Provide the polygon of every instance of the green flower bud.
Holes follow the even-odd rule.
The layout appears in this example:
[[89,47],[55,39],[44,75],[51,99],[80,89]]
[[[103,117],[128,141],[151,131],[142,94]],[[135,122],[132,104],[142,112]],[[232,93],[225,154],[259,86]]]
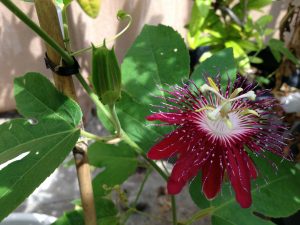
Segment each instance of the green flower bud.
[[103,104],[108,104],[110,105],[115,103],[121,96],[121,73],[113,47],[110,51],[106,46],[104,41],[103,46],[98,48],[93,46],[92,63],[92,82],[96,93]]

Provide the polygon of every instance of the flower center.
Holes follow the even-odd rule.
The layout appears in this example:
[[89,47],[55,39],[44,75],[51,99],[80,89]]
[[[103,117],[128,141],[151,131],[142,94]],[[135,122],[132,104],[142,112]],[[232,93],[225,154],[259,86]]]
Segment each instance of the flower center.
[[[238,94],[244,90],[241,88],[236,88],[227,99],[221,94],[219,89],[212,79],[208,76],[208,81],[209,85],[205,84],[200,87],[202,93],[210,92],[214,94],[220,100],[220,104],[213,106],[205,107],[197,110],[195,110],[199,112],[203,110],[207,110],[206,114],[208,119],[212,121],[209,127],[214,127],[217,129],[222,127],[224,131],[224,127],[226,124],[226,129],[233,129],[235,120],[233,118],[235,114],[231,112],[238,111],[237,115],[244,115],[251,114],[259,116],[257,112],[248,108],[239,108],[232,110],[232,103],[240,99],[247,98],[253,101],[256,97],[255,93],[251,90],[241,95]],[[217,122],[213,124],[212,122]]]
[[[242,123],[238,113],[236,112],[232,112],[227,114],[228,118],[229,119],[225,120],[221,118],[214,120],[210,120],[207,115],[207,119],[202,120],[201,124],[201,128],[206,130],[211,136],[221,138],[228,138],[240,133],[245,129],[242,125]],[[228,124],[227,120],[231,122],[229,127]]]

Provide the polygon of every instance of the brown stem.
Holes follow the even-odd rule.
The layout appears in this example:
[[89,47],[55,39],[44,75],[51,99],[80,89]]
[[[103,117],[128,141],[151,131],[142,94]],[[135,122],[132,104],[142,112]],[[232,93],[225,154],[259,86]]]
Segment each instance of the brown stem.
[[[92,186],[91,179],[90,167],[88,162],[87,151],[87,145],[85,141],[82,141],[77,143],[73,151],[76,166],[79,185],[82,203],[84,214],[85,225],[97,225],[96,213]],[[35,0],[35,5],[39,21],[41,28],[45,30],[61,47],[64,47],[63,37],[61,32],[58,18],[56,8],[52,0]],[[58,90],[62,92],[66,95],[77,101],[77,98],[72,77],[63,77],[53,73],[54,81],[56,86]],[[61,56],[54,50],[50,46],[46,44],[46,48],[48,56],[53,63],[59,65],[61,61]],[[82,123],[79,128],[83,128]]]

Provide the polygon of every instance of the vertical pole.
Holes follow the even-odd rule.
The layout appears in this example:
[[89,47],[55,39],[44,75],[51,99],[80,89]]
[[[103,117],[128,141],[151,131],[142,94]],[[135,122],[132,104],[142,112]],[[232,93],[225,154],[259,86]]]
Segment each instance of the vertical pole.
[[[79,142],[76,146],[73,151],[77,172],[81,198],[84,214],[85,225],[97,225],[96,213],[92,186],[91,179],[90,167],[88,162],[87,151],[87,144],[83,142]],[[39,21],[41,28],[45,30],[47,34],[53,38],[62,48],[64,45],[62,34],[60,27],[58,18],[56,8],[52,0],[35,0],[35,5]],[[63,77],[53,73],[54,80],[56,88],[69,97],[77,101],[77,98],[72,77],[71,76]],[[60,64],[61,60],[61,56],[48,45],[46,44],[47,55],[51,61],[58,65]],[[80,128],[83,128],[82,124]]]

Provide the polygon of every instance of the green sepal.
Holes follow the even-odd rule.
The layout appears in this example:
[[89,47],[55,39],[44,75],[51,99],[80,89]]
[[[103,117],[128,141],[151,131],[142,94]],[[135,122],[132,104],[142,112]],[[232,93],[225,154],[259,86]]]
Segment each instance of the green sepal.
[[93,46],[92,63],[92,69],[93,67],[92,76],[92,82],[96,93],[103,104],[113,104],[120,99],[121,95],[121,74],[120,69],[115,53],[114,48],[110,49],[107,48],[104,41],[103,46],[97,48],[97,47]]

